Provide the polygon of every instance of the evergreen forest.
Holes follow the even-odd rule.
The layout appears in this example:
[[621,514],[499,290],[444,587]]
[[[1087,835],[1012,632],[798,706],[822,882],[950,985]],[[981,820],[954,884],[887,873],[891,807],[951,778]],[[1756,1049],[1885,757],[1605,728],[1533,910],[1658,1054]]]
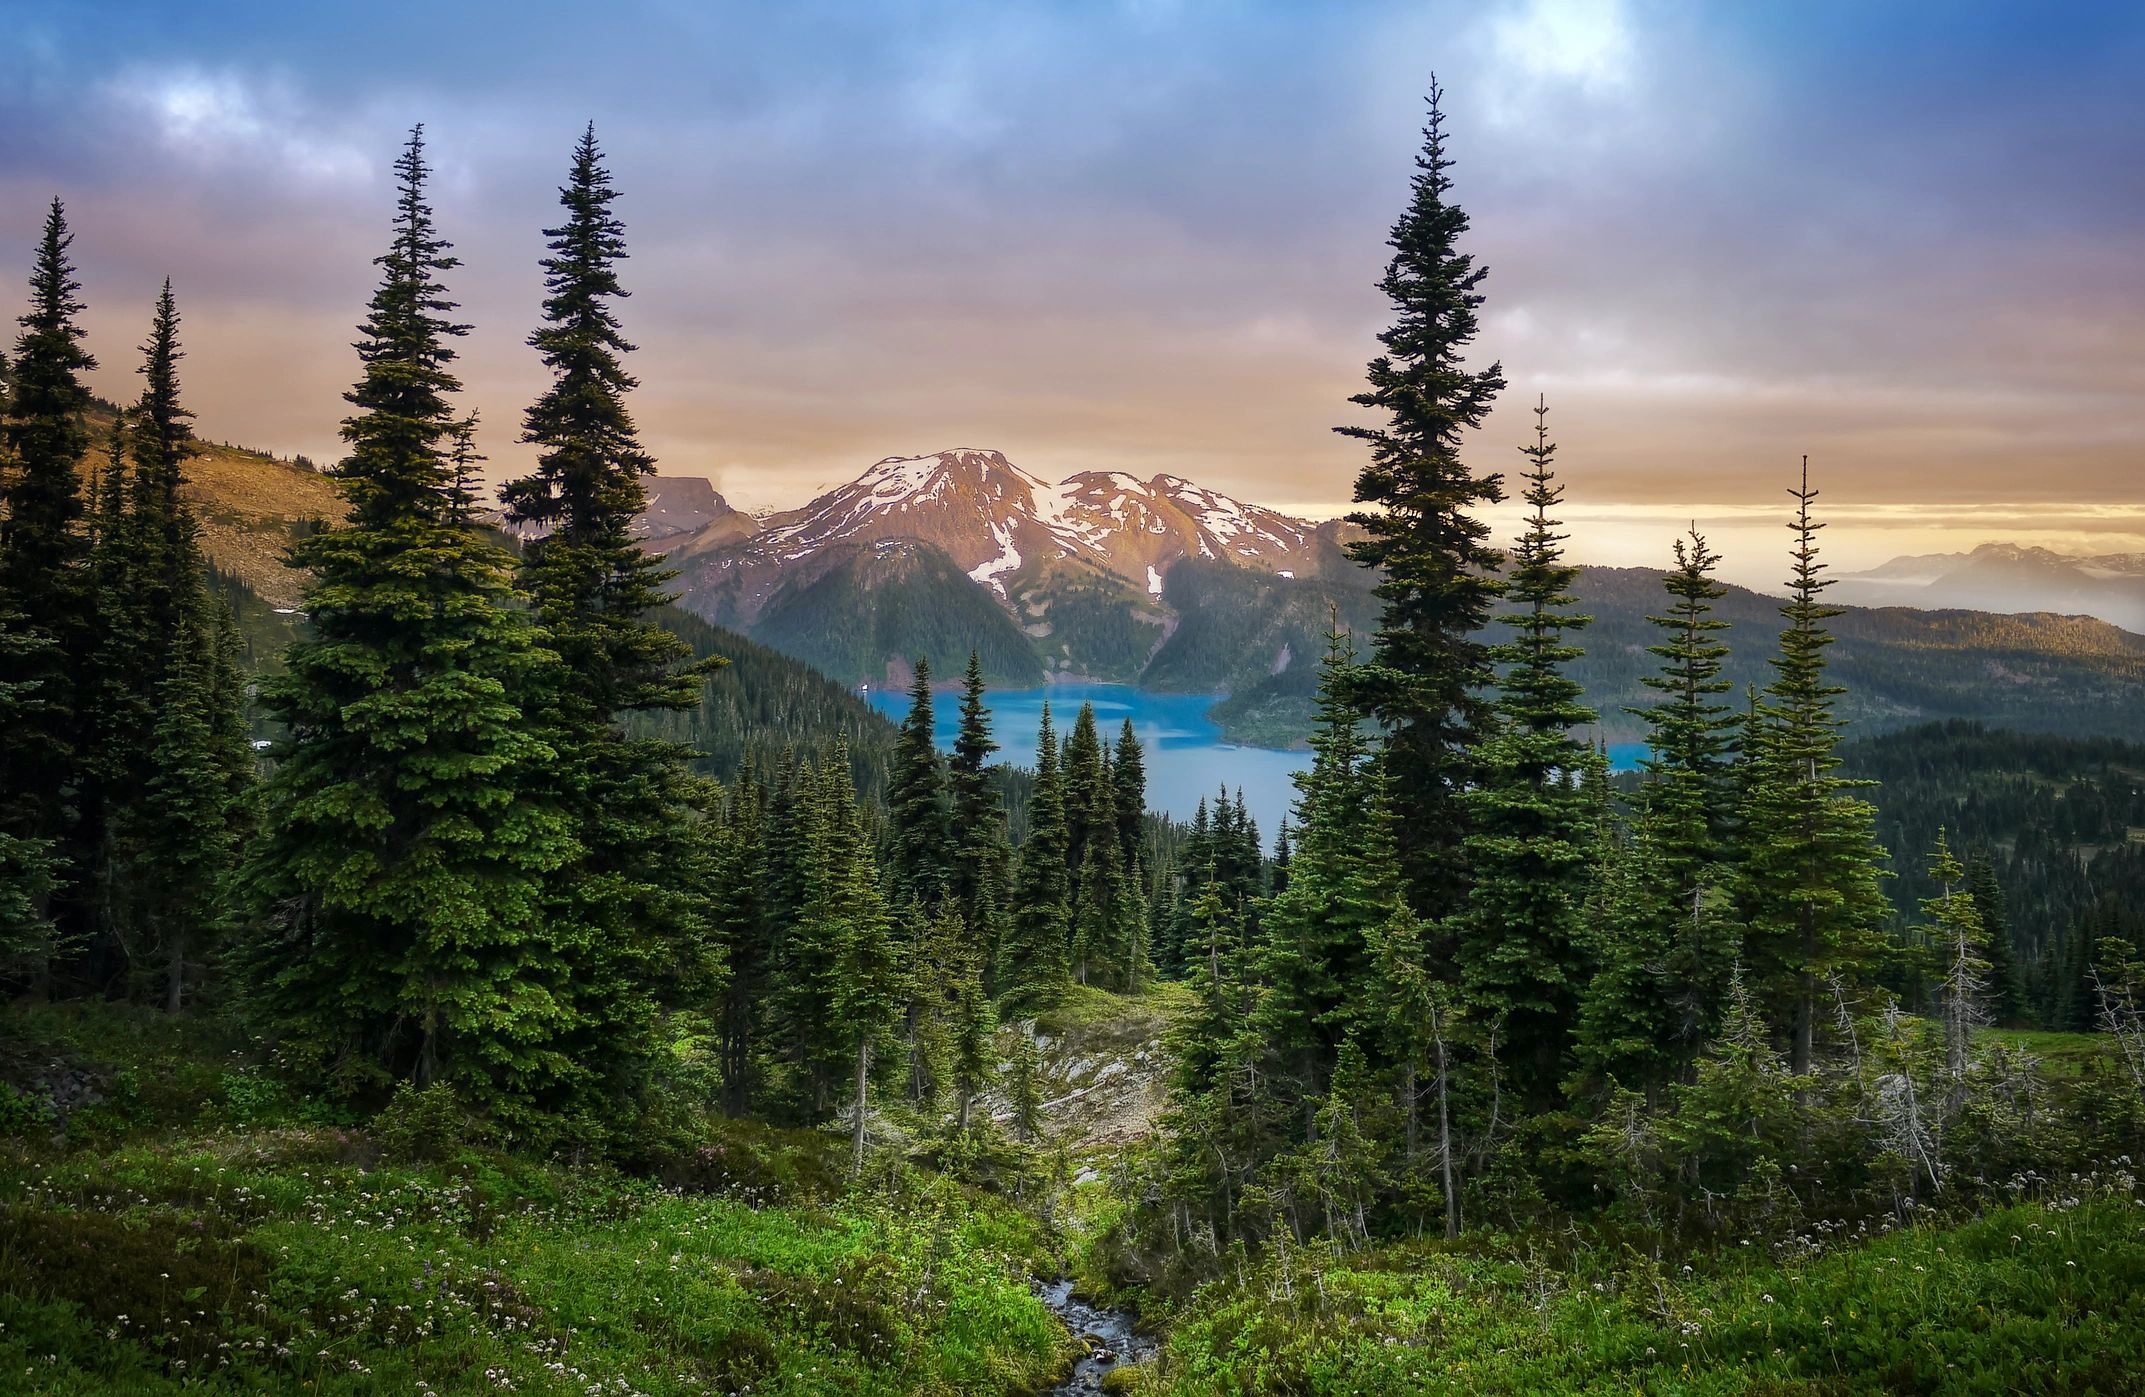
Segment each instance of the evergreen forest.
[[[1627,708],[1588,706],[1589,621],[1563,518],[1587,462],[1540,399],[1518,458],[1486,463],[1477,430],[1506,390],[1437,88],[1379,282],[1390,314],[1343,431],[1359,459],[1348,548],[1371,597],[1336,588],[1315,673],[1313,756],[1286,824],[1265,831],[1226,786],[1183,821],[1150,810],[1141,739],[1068,704],[1027,733],[993,730],[980,653],[917,653],[907,717],[889,725],[813,670],[675,609],[672,570],[633,531],[658,465],[637,424],[628,223],[594,126],[567,142],[525,347],[546,384],[515,423],[478,420],[458,372],[464,249],[435,209],[435,154],[419,126],[398,153],[350,368],[331,515],[279,542],[299,604],[278,609],[210,561],[192,505],[184,286],[142,296],[139,347],[91,342],[68,208],[47,209],[0,385],[0,1388],[21,1392],[718,1393],[2129,1392],[2145,1379],[2145,746],[1948,722],[1850,741],[1856,699],[1833,666],[1823,462],[1780,443],[1781,600],[1730,621],[1715,547],[1696,529],[1665,543]],[[105,405],[86,386],[100,357],[138,366],[139,397]],[[829,657],[852,646],[840,597],[798,624]],[[486,443],[527,447],[527,473],[486,486]],[[1612,777],[1600,736],[1642,734],[1642,770]],[[1172,578],[1181,595],[1245,585],[1217,561]],[[1500,536],[1484,511],[1510,502],[1524,522]]]

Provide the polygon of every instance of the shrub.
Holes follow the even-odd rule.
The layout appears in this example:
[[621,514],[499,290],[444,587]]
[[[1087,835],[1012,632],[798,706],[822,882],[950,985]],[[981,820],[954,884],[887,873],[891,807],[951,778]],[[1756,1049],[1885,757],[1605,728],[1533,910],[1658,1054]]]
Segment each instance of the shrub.
[[392,1099],[375,1117],[371,1125],[387,1158],[405,1162],[442,1161],[486,1139],[486,1127],[466,1112],[450,1086],[440,1082],[420,1089],[406,1082],[398,1087]]

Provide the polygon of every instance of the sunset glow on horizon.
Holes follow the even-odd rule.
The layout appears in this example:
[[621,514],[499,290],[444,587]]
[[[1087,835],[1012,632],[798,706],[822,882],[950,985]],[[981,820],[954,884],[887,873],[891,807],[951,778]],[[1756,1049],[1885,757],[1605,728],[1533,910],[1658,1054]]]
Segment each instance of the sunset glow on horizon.
[[1243,498],[1314,516],[1345,511],[1360,452],[1337,435],[1387,312],[1377,288],[1433,70],[1444,83],[1469,247],[1489,269],[1479,355],[1501,360],[1511,386],[1469,455],[1478,470],[1508,470],[1545,394],[1578,553],[1591,562],[1656,563],[1690,520],[1714,534],[1735,580],[1765,585],[1778,572],[1785,487],[1807,452],[1828,513],[1827,556],[1844,568],[2001,538],[2079,552],[2145,551],[2137,473],[2145,448],[2145,175],[2136,110],[2145,13],[2117,4],[2066,7],[2059,25],[2027,5],[1704,7],[1622,0],[1508,0],[1495,4],[1030,5],[610,7],[601,52],[564,61],[578,12],[560,5],[423,8],[442,40],[414,56],[397,48],[396,2],[359,30],[328,13],[226,1],[180,11],[145,4],[0,5],[0,303],[12,317],[45,201],[67,201],[103,392],[127,395],[151,295],[169,273],[185,317],[187,387],[206,435],[331,460],[400,133],[423,121],[438,165],[435,207],[464,264],[449,280],[475,330],[460,348],[495,478],[526,468],[518,414],[544,376],[524,341],[538,314],[538,255],[572,139],[593,118],[624,197],[639,423],[665,474],[704,475],[745,508],[787,508],[885,456],[985,444],[1051,480],[1084,468],[1177,473]]

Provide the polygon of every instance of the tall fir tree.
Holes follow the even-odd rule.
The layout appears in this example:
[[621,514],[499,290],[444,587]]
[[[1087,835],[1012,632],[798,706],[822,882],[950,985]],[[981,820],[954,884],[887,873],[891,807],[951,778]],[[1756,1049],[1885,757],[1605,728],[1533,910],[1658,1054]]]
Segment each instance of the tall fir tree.
[[1643,801],[1662,842],[1662,857],[1685,883],[1693,880],[1697,870],[1719,856],[1732,809],[1734,737],[1739,722],[1732,706],[1715,700],[1733,687],[1723,671],[1730,650],[1721,637],[1729,624],[1713,615],[1713,605],[1727,590],[1712,576],[1720,560],[1696,528],[1673,544],[1675,567],[1663,577],[1663,587],[1673,600],[1665,615],[1647,617],[1664,637],[1647,651],[1661,661],[1659,673],[1641,676],[1641,682],[1662,697],[1649,707],[1627,710],[1646,724],[1648,732]]
[[[648,1051],[659,1006],[700,992],[717,967],[697,901],[686,894],[699,844],[683,811],[703,798],[688,773],[690,748],[623,732],[622,717],[636,712],[690,709],[699,703],[703,678],[721,659],[690,663],[690,648],[649,615],[671,599],[665,586],[675,575],[632,536],[655,463],[642,446],[626,399],[638,383],[624,365],[634,347],[624,336],[614,305],[626,296],[617,265],[627,257],[623,224],[611,206],[618,196],[590,125],[576,145],[560,199],[565,219],[548,230],[542,324],[529,338],[553,381],[525,413],[522,440],[537,449],[535,469],[502,490],[509,518],[543,532],[528,544],[520,574],[548,646],[561,660],[541,704],[558,795],[579,846],[576,860],[554,884],[556,919],[585,925],[575,976],[587,1060],[604,1063],[622,1089]],[[466,465],[475,455],[461,421],[449,421],[449,518],[466,512]]]
[[120,488],[116,462],[112,494],[124,507],[96,546],[108,636],[136,649],[108,645],[99,653],[98,683],[106,698],[104,725],[93,746],[99,762],[103,856],[97,872],[112,939],[136,945],[159,968],[166,1010],[181,1010],[196,967],[214,956],[230,920],[231,885],[253,769],[229,608],[209,595],[197,523],[181,492],[194,441],[179,385],[179,316],[169,280],[162,286],[143,353],[141,398],[126,418],[131,471]]
[[1122,723],[1113,751],[1110,767],[1121,865],[1128,867],[1145,861],[1143,834],[1146,809],[1146,784],[1144,751],[1131,720],[1128,716]]
[[1043,707],[1038,738],[1036,778],[1028,809],[1028,833],[1019,850],[1017,875],[1003,944],[997,956],[999,996],[1009,1007],[1027,1009],[1046,1007],[1058,1001],[1070,981],[1069,946],[1072,909],[1065,785],[1060,774],[1058,749],[1047,701]]
[[255,1010],[298,1066],[345,1089],[379,1088],[394,1080],[454,1082],[525,1138],[553,1134],[562,1119],[593,1130],[604,1115],[600,1064],[574,1055],[577,929],[550,920],[550,880],[578,856],[569,820],[538,794],[554,752],[535,735],[520,701],[550,665],[513,587],[510,556],[448,518],[446,449],[453,433],[453,339],[465,332],[439,277],[457,265],[425,199],[429,173],[420,126],[398,159],[393,234],[358,346],[363,375],[347,397],[355,410],[342,429],[351,452],[334,472],[349,513],[292,548],[292,565],[311,570],[305,601],[312,633],[288,648],[284,673],[264,686],[267,711],[284,726],[247,876],[260,935],[248,949]]
[[1732,687],[1721,673],[1729,649],[1719,637],[1727,625],[1712,615],[1712,603],[1726,591],[1711,575],[1719,560],[1696,530],[1674,544],[1675,567],[1662,580],[1675,604],[1649,621],[1664,632],[1664,641],[1648,650],[1662,662],[1658,673],[1641,677],[1661,701],[1631,712],[1647,724],[1649,739],[1629,848],[1612,861],[1600,901],[1599,964],[1586,992],[1576,1044],[1582,1073],[1574,1086],[1597,1094],[1613,1082],[1643,1094],[1655,1106],[1669,1082],[1687,1079],[1715,1027],[1740,944],[1726,893],[1725,843],[1737,789],[1730,757],[1739,715],[1714,698]]
[[97,635],[79,469],[91,445],[84,417],[91,397],[82,376],[97,364],[83,347],[80,290],[70,252],[72,239],[60,201],[50,204],[34,256],[28,309],[20,316],[0,446],[9,461],[0,517],[0,615],[13,633],[10,680],[33,698],[0,733],[0,791],[7,792],[9,834],[19,851],[42,850],[30,900],[39,923],[57,914],[57,934],[62,940],[81,936],[89,910],[79,894],[91,862],[79,824],[85,777],[84,689]]
[[860,819],[846,751],[829,760],[822,773],[822,812],[817,858],[819,877],[800,923],[819,944],[820,963],[825,973],[826,1041],[815,1045],[817,1057],[843,1061],[850,1068],[853,1168],[860,1172],[864,1161],[870,1088],[876,1052],[887,1043],[907,995],[896,943],[871,847]]
[[1879,882],[1884,855],[1872,836],[1873,808],[1855,793],[1859,784],[1839,775],[1837,749],[1842,725],[1833,705],[1842,688],[1827,681],[1825,650],[1833,642],[1825,623],[1842,613],[1824,602],[1825,566],[1821,561],[1806,457],[1789,528],[1795,539],[1779,654],[1771,660],[1775,676],[1754,711],[1744,737],[1746,776],[1737,895],[1745,936],[1744,960],[1767,1018],[1787,1031],[1791,1071],[1801,1077],[1812,1067],[1823,986],[1837,979],[1851,988],[1867,982],[1875,970],[1889,907]]
[[1967,884],[1984,929],[1990,984],[1988,1006],[1993,1022],[2000,1025],[2018,1022],[2026,1012],[2026,999],[2005,898],[1991,858],[1985,853],[1977,853],[1968,864]]
[[1465,853],[1473,875],[1466,908],[1456,917],[1459,979],[1470,1015],[1497,1026],[1502,1059],[1513,1086],[1537,1109],[1554,1101],[1562,1077],[1580,991],[1589,973],[1583,913],[1596,863],[1598,827],[1594,783],[1607,780],[1600,755],[1573,730],[1597,720],[1567,668],[1584,653],[1567,639],[1591,619],[1572,610],[1577,568],[1565,562],[1556,510],[1564,488],[1554,480],[1554,444],[1547,438],[1545,405],[1537,404],[1537,440],[1527,448],[1527,524],[1513,551],[1506,589],[1513,637],[1493,652],[1499,664],[1495,729],[1479,750],[1482,779],[1463,796],[1471,818]]
[[[114,436],[126,446],[124,465],[115,453],[104,489],[103,522],[92,548],[102,627],[93,680],[95,731],[88,747],[96,794],[91,815],[100,835],[94,871],[101,939],[128,961],[151,962],[141,938],[160,944],[186,936],[168,899],[181,885],[165,877],[169,858],[190,862],[199,851],[153,844],[145,772],[199,760],[198,781],[225,765],[211,749],[195,754],[170,751],[175,734],[163,730],[164,706],[176,692],[190,692],[189,705],[199,705],[200,741],[229,726],[231,697],[215,680],[215,608],[208,598],[197,523],[181,495],[186,461],[195,451],[189,413],[180,401],[178,311],[168,279],[156,302],[139,372],[144,380],[142,395]],[[208,882],[220,885],[232,850],[220,812],[202,835],[205,848],[217,849],[218,868]],[[222,810],[221,800],[204,787],[191,800],[199,811]],[[179,895],[185,902],[206,906],[197,888]],[[167,1005],[179,1005],[167,972]],[[186,837],[164,821],[165,839]],[[175,672],[182,663],[193,667],[183,682]]]
[[1091,842],[1100,838],[1116,844],[1116,822],[1113,803],[1109,798],[1109,773],[1092,703],[1083,703],[1061,748],[1059,766],[1063,785],[1067,838],[1067,866],[1071,876],[1071,892],[1075,904],[1082,890]]
[[947,770],[935,744],[935,713],[928,657],[916,658],[909,694],[910,706],[899,728],[888,775],[887,799],[890,824],[889,875],[897,904],[937,904],[950,890],[954,858]]
[[[1370,829],[1373,749],[1349,690],[1354,656],[1349,636],[1330,628],[1319,675],[1310,768],[1297,776],[1297,836],[1287,887],[1275,897],[1264,918],[1263,980],[1271,987],[1262,1002],[1260,1029],[1291,1081],[1291,1098],[1305,1102],[1325,1092],[1342,1042],[1365,1027],[1366,999],[1372,988],[1370,936],[1393,911],[1351,884],[1389,872],[1365,866],[1393,849],[1389,831]],[[1389,899],[1398,895],[1398,885],[1384,889]]]
[[977,957],[985,986],[994,990],[998,979],[996,958],[1004,926],[1007,899],[1013,886],[1012,859],[1003,798],[989,771],[990,755],[999,749],[991,731],[983,673],[977,653],[971,650],[963,681],[956,738],[945,770],[950,819],[948,890],[959,906]]
[[1381,285],[1397,316],[1380,338],[1385,351],[1368,364],[1369,388],[1351,400],[1386,416],[1383,425],[1342,427],[1341,433],[1368,443],[1371,458],[1356,482],[1355,500],[1366,507],[1348,516],[1364,533],[1349,549],[1358,564],[1381,571],[1376,591],[1384,604],[1374,660],[1358,677],[1360,704],[1388,730],[1386,760],[1394,775],[1412,896],[1419,911],[1434,918],[1455,910],[1466,886],[1461,863],[1465,816],[1458,799],[1473,777],[1468,755],[1489,715],[1484,697],[1491,679],[1488,649],[1477,635],[1492,614],[1500,554],[1489,542],[1489,527],[1468,511],[1503,499],[1498,475],[1476,476],[1459,457],[1464,434],[1479,427],[1505,383],[1499,364],[1471,370],[1464,357],[1477,332],[1484,269],[1458,247],[1470,223],[1453,192],[1441,89],[1433,82],[1409,205],[1390,231],[1393,253]]

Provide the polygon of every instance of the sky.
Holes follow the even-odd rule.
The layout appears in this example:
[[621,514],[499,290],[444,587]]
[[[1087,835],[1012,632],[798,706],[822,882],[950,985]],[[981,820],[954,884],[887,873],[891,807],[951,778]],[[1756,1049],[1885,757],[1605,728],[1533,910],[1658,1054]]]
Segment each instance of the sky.
[[2006,538],[2093,552],[2145,550],[2145,6],[1959,1],[1682,4],[1627,0],[857,3],[317,3],[0,0],[0,313],[14,315],[44,203],[66,200],[105,393],[128,396],[152,295],[169,274],[186,318],[186,386],[206,436],[330,460],[390,206],[390,162],[411,123],[427,125],[439,222],[465,262],[449,279],[472,325],[462,365],[496,476],[525,466],[518,414],[544,383],[533,352],[543,239],[574,137],[592,119],[622,194],[639,422],[665,473],[705,475],[742,507],[787,507],[889,455],[989,446],[1048,479],[1089,467],[1176,473],[1255,501],[1321,517],[1346,509],[1361,447],[1337,435],[1388,311],[1377,289],[1434,73],[1442,83],[1469,249],[1488,267],[1479,357],[1501,361],[1511,388],[1468,452],[1478,470],[1514,470],[1537,396],[1548,402],[1576,554],[1589,562],[1654,563],[1694,519],[1720,544],[1738,581],[1776,580],[1784,564],[1784,493],[1806,452],[1841,567]]

